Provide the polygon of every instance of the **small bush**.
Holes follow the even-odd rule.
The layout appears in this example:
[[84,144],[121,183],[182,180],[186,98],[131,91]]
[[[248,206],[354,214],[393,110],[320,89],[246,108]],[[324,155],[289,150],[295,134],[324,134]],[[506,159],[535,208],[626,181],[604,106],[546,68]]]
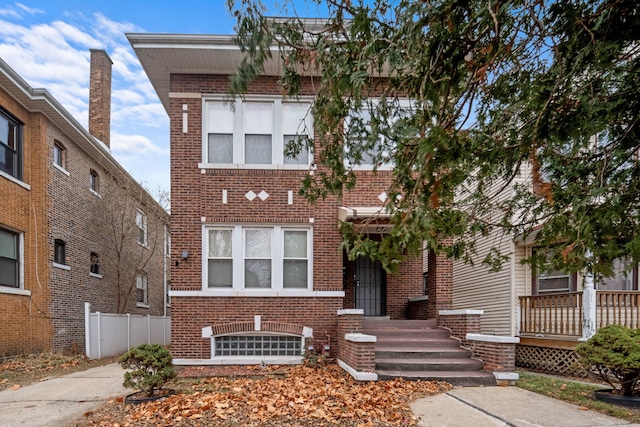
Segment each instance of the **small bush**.
[[618,325],[609,325],[601,329],[589,340],[577,346],[576,351],[580,358],[581,363],[604,381],[613,387],[617,395],[631,396],[637,393],[637,388],[640,377],[640,331],[631,329]]
[[164,346],[157,344],[143,344],[131,349],[119,359],[119,364],[125,369],[130,369],[131,371],[125,373],[123,385],[126,387],[131,388],[145,392],[149,397],[154,395],[155,391],[160,389],[164,384],[177,376],[177,372],[174,369],[170,352]]

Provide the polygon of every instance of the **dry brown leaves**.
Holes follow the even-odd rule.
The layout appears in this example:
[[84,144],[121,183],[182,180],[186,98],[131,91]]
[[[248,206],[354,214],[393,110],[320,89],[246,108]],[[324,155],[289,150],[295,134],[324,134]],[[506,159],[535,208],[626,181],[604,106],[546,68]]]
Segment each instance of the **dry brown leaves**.
[[417,425],[408,405],[413,399],[449,390],[451,385],[440,382],[393,380],[363,383],[355,381],[336,365],[330,365],[319,368],[299,367],[287,368],[280,367],[276,372],[287,375],[260,377],[206,378],[190,386],[191,390],[161,400],[140,405],[135,407],[118,402],[110,402],[111,408],[91,414],[81,422],[77,426],[183,426],[203,426],[207,425],[238,426],[398,426]]

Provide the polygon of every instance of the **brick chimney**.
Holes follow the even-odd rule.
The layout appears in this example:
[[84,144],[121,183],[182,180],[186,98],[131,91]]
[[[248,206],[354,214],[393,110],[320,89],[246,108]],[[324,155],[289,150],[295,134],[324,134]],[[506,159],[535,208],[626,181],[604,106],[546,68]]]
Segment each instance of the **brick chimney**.
[[99,49],[91,49],[90,72],[89,113],[89,132],[95,137],[103,142],[106,146],[110,147],[110,124],[111,102],[111,88],[112,62],[105,50]]

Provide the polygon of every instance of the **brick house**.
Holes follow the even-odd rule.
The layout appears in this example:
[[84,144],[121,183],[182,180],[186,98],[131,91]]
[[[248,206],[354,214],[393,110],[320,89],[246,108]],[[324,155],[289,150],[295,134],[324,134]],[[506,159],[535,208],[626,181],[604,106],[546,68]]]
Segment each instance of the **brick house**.
[[[168,237],[168,214],[118,163],[110,153],[111,60],[104,50],[92,50],[89,131],[83,128],[46,90],[32,88],[4,62],[0,59],[0,198],[3,202],[0,212],[0,319],[5,326],[0,331],[0,356],[45,351],[77,353],[84,351],[84,302],[90,302],[94,311],[162,315],[166,313],[167,251],[165,242]],[[128,263],[116,260],[114,245],[117,239],[126,241],[122,254],[130,257]],[[109,227],[123,225],[119,233],[108,233]],[[130,261],[136,253],[135,264]]]
[[[383,239],[390,226],[383,207],[391,180],[392,166],[372,172],[372,165],[358,165],[358,186],[339,197],[328,197],[312,205],[298,194],[303,176],[319,168],[311,153],[302,152],[295,160],[282,153],[286,142],[300,134],[315,138],[310,108],[315,93],[311,76],[302,82],[302,97],[294,100],[283,97],[277,80],[281,69],[276,58],[267,63],[265,73],[251,83],[245,97],[235,100],[233,108],[226,100],[230,75],[234,73],[243,56],[230,35],[207,35],[126,34],[170,118],[172,226],[172,279],[172,351],[177,365],[281,363],[301,363],[303,350],[328,352],[357,379],[372,380],[386,372],[381,352],[418,351],[433,355],[432,350],[405,348],[430,342],[440,357],[456,354],[471,355],[435,323],[440,310],[451,308],[452,262],[433,255],[428,258],[429,274],[425,292],[422,256],[404,260],[397,274],[386,274],[378,262],[365,258],[349,261],[340,246],[339,221],[351,221],[371,235]],[[487,372],[479,372],[480,384],[495,384],[494,376]],[[421,371],[415,375],[424,378],[451,378],[434,373],[427,376]],[[395,331],[399,324],[402,329],[413,329],[407,336]],[[441,350],[440,345],[456,347],[450,352]]]

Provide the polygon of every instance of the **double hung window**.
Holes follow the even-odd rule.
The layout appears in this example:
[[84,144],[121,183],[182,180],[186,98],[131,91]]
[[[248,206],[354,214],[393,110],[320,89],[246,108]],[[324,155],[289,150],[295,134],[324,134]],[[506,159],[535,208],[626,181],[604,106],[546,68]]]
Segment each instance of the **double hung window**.
[[[216,100],[205,100],[203,167],[230,165],[253,165],[247,167],[271,167],[275,165],[296,165],[290,167],[308,167],[311,161],[310,154],[304,142],[313,136],[310,103],[284,102],[278,99],[274,100],[261,99],[259,100],[237,100],[235,106]],[[296,156],[284,154],[286,147],[294,142],[302,142],[303,148]]]
[[136,277],[136,302],[138,306],[148,307],[148,280],[147,275],[143,273],[139,273]]
[[229,288],[238,290],[245,289],[311,289],[311,230],[307,228],[291,228],[282,226],[260,227],[227,226],[223,227],[205,227],[205,240],[206,264],[203,268],[204,286],[209,289]]
[[147,244],[147,217],[145,213],[139,210],[136,213],[136,218],[137,238],[137,242],[145,247]]
[[8,114],[0,109],[0,171],[1,171],[17,179],[22,179],[22,125]]
[[19,273],[20,261],[19,257],[20,253],[20,234],[4,229],[0,229],[0,286],[5,286],[17,288],[20,287],[19,278],[20,274]]

